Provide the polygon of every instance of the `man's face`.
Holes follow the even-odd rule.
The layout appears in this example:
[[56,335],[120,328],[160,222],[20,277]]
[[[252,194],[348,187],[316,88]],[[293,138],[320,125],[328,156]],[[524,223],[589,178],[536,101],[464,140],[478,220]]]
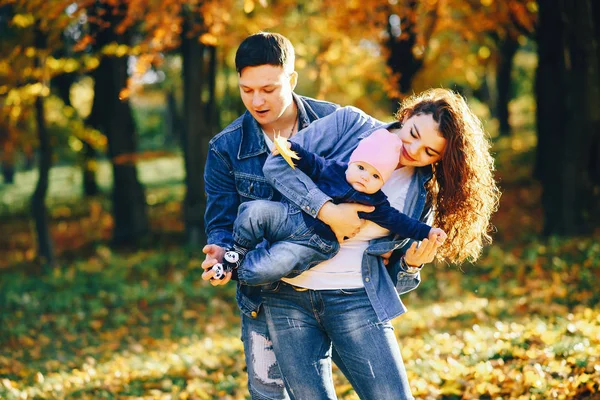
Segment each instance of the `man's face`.
[[292,93],[295,87],[297,80],[297,74],[295,71],[289,74],[285,72],[281,66],[266,65],[247,67],[243,69],[239,77],[240,95],[245,106],[261,126],[268,125],[278,120],[293,100]]

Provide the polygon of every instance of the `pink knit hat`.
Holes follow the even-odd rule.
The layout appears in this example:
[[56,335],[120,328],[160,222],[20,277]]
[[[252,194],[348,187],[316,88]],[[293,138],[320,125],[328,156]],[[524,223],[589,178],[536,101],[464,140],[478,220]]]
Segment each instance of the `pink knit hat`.
[[388,180],[392,173],[396,168],[399,161],[402,146],[402,142],[398,136],[385,129],[379,129],[360,141],[357,147],[353,152],[350,157],[349,163],[358,162],[363,162],[367,163],[376,169],[381,176],[384,182]]

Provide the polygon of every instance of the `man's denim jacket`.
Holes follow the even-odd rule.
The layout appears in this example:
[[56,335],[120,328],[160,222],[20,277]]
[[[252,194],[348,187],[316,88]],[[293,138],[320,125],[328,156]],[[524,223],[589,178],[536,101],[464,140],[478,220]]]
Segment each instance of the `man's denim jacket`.
[[[281,197],[265,179],[262,169],[269,152],[260,127],[250,113],[246,112],[210,140],[204,175],[207,200],[205,215],[205,228],[208,243],[227,248],[233,245],[232,232],[239,205],[243,202],[257,199],[272,200],[279,200]],[[335,104],[292,94],[298,109],[299,128],[304,128],[318,119],[330,114],[340,106]],[[241,311],[251,318],[256,317],[261,304],[260,287],[250,287],[238,284],[237,301]]]
[[[420,282],[420,273],[410,274],[400,266],[399,257],[409,246],[412,240],[395,238],[391,235],[387,237],[372,240],[363,256],[362,269],[362,277],[367,294],[380,321],[384,322],[403,314],[406,310],[398,295],[417,288]],[[355,107],[342,107],[332,114],[315,122],[291,139],[306,149],[326,158],[332,158],[346,162],[360,139],[367,136],[380,127],[388,128],[398,126],[397,122],[386,124],[371,117]],[[270,156],[264,167],[265,178],[289,200],[314,217],[316,217],[322,205],[330,199],[301,171],[289,167],[283,158]],[[410,217],[425,221],[430,220],[432,215],[430,207],[426,207],[427,195],[425,185],[432,176],[431,166],[415,169],[408,191],[403,212]],[[383,263],[380,255],[396,249],[387,268]]]

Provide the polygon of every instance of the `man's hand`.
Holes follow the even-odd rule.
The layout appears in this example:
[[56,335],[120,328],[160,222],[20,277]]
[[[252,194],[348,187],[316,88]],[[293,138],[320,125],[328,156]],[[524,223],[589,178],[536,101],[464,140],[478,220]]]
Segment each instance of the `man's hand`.
[[317,217],[331,228],[339,243],[343,242],[344,238],[352,238],[358,233],[362,225],[362,221],[357,214],[359,212],[372,212],[375,208],[372,206],[363,205],[355,203],[349,203],[333,204],[332,202],[328,202],[323,205],[318,214]]
[[436,237],[429,239],[424,239],[419,245],[417,242],[413,242],[412,244],[406,252],[404,257],[406,263],[410,266],[419,267],[420,265],[429,263],[433,261],[437,253],[437,249],[439,248],[440,244]]
[[231,278],[232,274],[231,272],[227,272],[225,277],[222,280],[212,279],[216,271],[210,270],[214,265],[222,261],[225,249],[217,245],[210,244],[205,246],[202,250],[206,257],[201,266],[205,270],[202,276],[202,280],[209,280],[212,286],[224,285],[228,283]]

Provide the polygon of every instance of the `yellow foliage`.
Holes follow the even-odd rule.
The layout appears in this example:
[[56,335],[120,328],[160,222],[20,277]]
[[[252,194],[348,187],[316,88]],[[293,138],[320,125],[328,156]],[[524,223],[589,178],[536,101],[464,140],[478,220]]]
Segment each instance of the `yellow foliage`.
[[199,39],[200,41],[201,42],[206,45],[214,46],[218,44],[218,38],[212,34],[210,33],[204,33],[206,34],[202,34]]
[[34,47],[27,47],[24,52],[25,56],[30,57],[28,58],[33,58],[36,54],[36,48]]
[[255,4],[253,0],[244,0],[243,8],[245,13],[248,14],[250,14],[253,10],[254,12]]
[[86,56],[82,58],[85,65],[85,66],[88,70],[92,70],[98,67],[100,63],[100,59],[98,57],[94,56]]
[[20,28],[25,28],[29,27],[33,25],[35,21],[35,19],[33,15],[28,13],[29,14],[16,14],[13,18],[11,22],[16,26]]
[[0,75],[8,75],[11,70],[11,66],[10,65],[7,61],[3,60],[0,60]]

